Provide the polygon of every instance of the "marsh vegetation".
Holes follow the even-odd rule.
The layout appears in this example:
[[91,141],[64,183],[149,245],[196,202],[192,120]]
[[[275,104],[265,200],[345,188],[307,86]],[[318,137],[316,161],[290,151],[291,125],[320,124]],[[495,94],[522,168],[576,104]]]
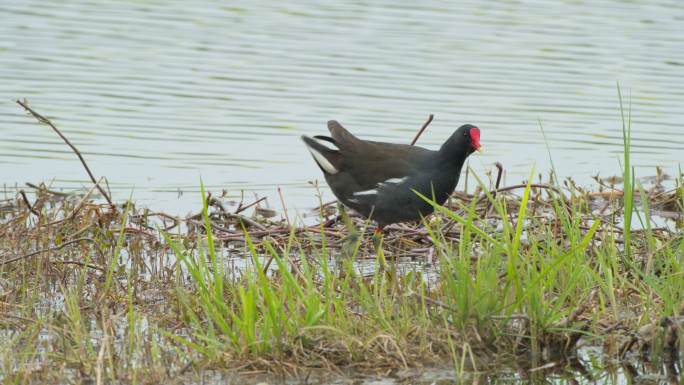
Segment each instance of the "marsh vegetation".
[[[132,201],[111,205],[93,192],[60,192],[42,184],[0,202],[0,315],[0,369],[4,383],[70,383],[82,381],[140,383],[176,380],[207,370],[247,375],[269,372],[302,379],[314,373],[375,373],[435,367],[452,369],[454,376],[493,371],[504,363],[525,362],[525,374],[565,369],[581,349],[592,347],[598,352],[590,364],[609,367],[645,359],[676,379],[681,364],[684,299],[681,176],[636,179],[628,167],[621,179],[597,180],[598,188],[589,192],[568,181],[533,182],[534,173],[521,185],[500,187],[471,173],[468,178],[479,186],[472,194],[456,193],[447,205],[421,223],[390,226],[379,247],[370,241],[371,225],[360,217],[339,215],[334,205],[323,205],[313,210],[318,221],[287,216],[266,218],[258,203],[232,206],[203,189],[203,209],[184,218],[136,207]],[[628,140],[624,164],[629,166]]]

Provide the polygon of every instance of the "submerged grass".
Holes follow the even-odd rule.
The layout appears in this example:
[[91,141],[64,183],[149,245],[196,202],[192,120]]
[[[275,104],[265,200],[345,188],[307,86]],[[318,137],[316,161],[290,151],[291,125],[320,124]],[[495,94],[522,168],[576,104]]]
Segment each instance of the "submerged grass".
[[[338,372],[346,368],[369,371],[450,364],[457,375],[501,364],[500,358],[525,361],[527,371],[572,355],[580,345],[600,346],[606,358],[623,362],[642,354],[653,360],[670,359],[684,351],[684,241],[680,233],[684,197],[681,174],[675,189],[662,192],[660,182],[648,190],[634,178],[629,156],[631,130],[628,119],[625,126],[624,187],[600,185],[599,191],[583,191],[567,180],[565,187],[532,183],[534,171],[523,185],[490,191],[479,178],[479,193],[458,195],[446,208],[435,204],[436,216],[417,227],[393,226],[377,248],[365,230],[367,222],[353,217],[345,224],[334,221],[328,207],[321,204],[319,225],[297,227],[285,222],[260,220],[229,211],[202,188],[202,212],[184,219],[137,209],[131,203],[115,208],[97,203],[87,196],[65,196],[40,187],[30,208],[19,198],[0,201],[0,380],[5,383],[104,381],[147,383],[180,381],[181,376],[208,368],[252,373],[263,371],[303,376],[314,368]],[[667,211],[674,220],[658,227],[651,216],[654,210]],[[633,230],[632,212],[642,227]]]

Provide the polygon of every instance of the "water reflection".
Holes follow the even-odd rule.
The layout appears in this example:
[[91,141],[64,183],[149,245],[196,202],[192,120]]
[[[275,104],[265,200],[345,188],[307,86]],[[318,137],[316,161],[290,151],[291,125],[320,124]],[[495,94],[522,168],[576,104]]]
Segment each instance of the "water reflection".
[[283,186],[288,203],[299,207],[316,205],[316,198],[306,181],[320,176],[297,137],[323,131],[326,119],[337,118],[354,132],[368,138],[409,142],[429,112],[437,117],[418,144],[436,147],[462,122],[480,125],[487,152],[469,162],[476,171],[483,172],[496,160],[505,164],[511,184],[526,176],[534,162],[542,172],[550,167],[538,120],[543,123],[558,173],[584,180],[600,171],[604,175],[616,173],[621,146],[616,81],[630,91],[634,134],[634,161],[640,172],[653,174],[652,167],[662,165],[672,175],[682,158],[684,76],[683,3],[676,1],[607,1],[589,4],[575,1],[405,2],[249,2],[234,6],[215,1],[189,2],[181,1],[57,2],[31,0],[3,3],[0,15],[0,60],[3,82],[0,98],[0,184],[53,179],[57,187],[75,188],[87,183],[78,162],[53,133],[29,120],[12,100],[26,96],[37,110],[51,117],[86,156],[97,176],[107,176],[116,199],[126,199],[133,188],[139,201],[160,208],[183,213],[196,206],[200,175],[211,190],[227,189],[236,197],[243,188],[276,198],[275,185]]
[[[305,380],[289,379],[267,375],[242,377],[233,373],[207,371],[200,373],[202,383],[209,384],[267,383],[296,385],[303,384],[368,385],[395,385],[402,384],[425,385],[489,384],[511,385],[524,384],[589,385],[656,384],[676,385],[681,384],[682,361],[678,357],[666,355],[665,359],[653,362],[636,359],[619,363],[605,363],[595,355],[600,352],[582,349],[576,357],[551,361],[539,366],[532,366],[532,360],[522,357],[512,364],[480,371],[465,371],[459,376],[454,369],[446,368],[406,369],[397,369],[374,376],[364,375],[348,372],[343,376],[322,373],[310,371]],[[187,378],[190,384],[193,379]]]

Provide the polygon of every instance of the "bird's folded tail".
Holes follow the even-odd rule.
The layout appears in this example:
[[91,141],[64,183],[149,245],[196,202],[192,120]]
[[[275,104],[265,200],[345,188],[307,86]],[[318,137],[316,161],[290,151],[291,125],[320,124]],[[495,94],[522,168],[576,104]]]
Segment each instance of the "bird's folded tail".
[[[303,135],[302,139],[318,165],[324,173],[331,174],[335,174],[339,172],[340,153],[335,142],[332,138],[324,136],[316,136],[313,138]],[[330,143],[336,148],[334,149],[330,148],[320,142],[325,141]]]
[[344,150],[358,145],[361,141],[355,136],[342,126],[339,122],[334,120],[330,120],[327,124],[329,130],[332,138],[339,148]]

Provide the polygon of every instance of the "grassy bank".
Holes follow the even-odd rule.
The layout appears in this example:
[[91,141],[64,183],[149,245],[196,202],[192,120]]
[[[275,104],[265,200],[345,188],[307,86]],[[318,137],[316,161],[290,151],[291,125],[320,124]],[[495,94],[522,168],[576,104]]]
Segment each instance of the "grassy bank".
[[634,218],[639,228],[628,232],[621,225],[631,203],[625,190],[607,185],[588,193],[567,182],[563,192],[558,186],[531,183],[468,195],[460,194],[422,226],[394,226],[376,249],[361,218],[334,221],[335,211],[322,211],[320,224],[307,227],[235,214],[210,197],[199,214],[183,219],[136,209],[130,204],[115,207],[94,201],[89,195],[63,195],[39,187],[32,203],[20,197],[2,202],[0,233],[0,298],[2,334],[0,361],[3,382],[92,379],[150,383],[208,367],[246,372],[267,370],[300,375],[313,367],[334,370],[351,367],[368,370],[450,364],[457,371],[487,368],[501,358],[524,357],[539,365],[572,353],[579,343],[601,346],[606,357],[621,359],[640,353],[659,358],[681,350],[684,295],[681,225],[682,188],[663,191],[657,182],[649,189],[634,182]]

